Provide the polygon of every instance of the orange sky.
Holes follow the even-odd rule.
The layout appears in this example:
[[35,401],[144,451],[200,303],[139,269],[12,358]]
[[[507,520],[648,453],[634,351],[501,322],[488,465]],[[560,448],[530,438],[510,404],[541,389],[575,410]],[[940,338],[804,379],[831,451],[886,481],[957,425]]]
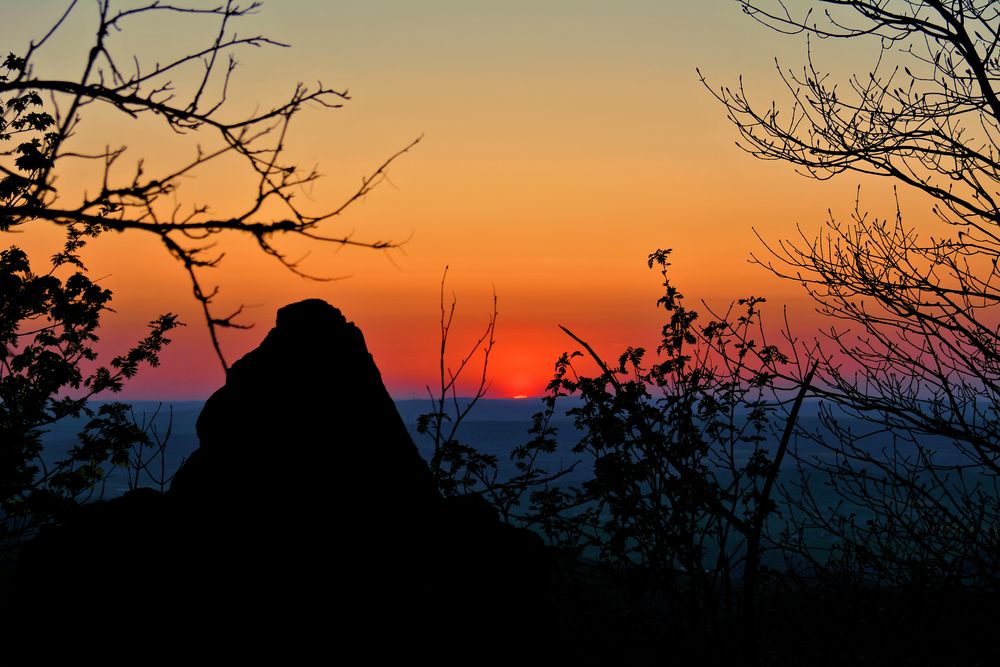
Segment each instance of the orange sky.
[[[355,231],[358,238],[408,240],[400,250],[383,252],[286,244],[291,254],[311,251],[306,270],[341,279],[325,283],[301,281],[238,237],[222,240],[228,260],[206,280],[222,285],[221,312],[244,303],[254,330],[226,333],[222,342],[231,361],[258,344],[280,305],[307,297],[324,297],[361,326],[391,392],[398,397],[420,396],[436,380],[439,284],[445,265],[458,305],[455,354],[485,324],[495,288],[500,310],[490,396],[540,395],[559,353],[574,347],[556,325],[568,326],[610,359],[630,344],[656,345],[658,275],[645,267],[646,256],[658,247],[674,248],[674,281],[691,300],[704,299],[717,308],[748,293],[767,296],[773,318],[787,304],[803,336],[817,326],[800,289],[747,262],[750,251],[763,251],[751,228],[772,240],[794,234],[796,223],[812,230],[832,211],[847,216],[859,181],[850,175],[822,184],[797,176],[788,165],[755,161],[733,145],[737,134],[695,73],[698,66],[715,85],[734,84],[740,74],[763,102],[776,96],[774,58],[798,67],[805,42],[771,33],[742,15],[735,3],[595,2],[332,2],[287,0],[266,3],[260,13],[237,26],[240,34],[263,32],[294,48],[244,51],[232,87],[232,112],[279,101],[298,80],[349,89],[353,99],[340,111],[306,109],[286,145],[301,164],[316,165],[327,177],[299,196],[320,208],[336,204],[352,191],[366,172],[419,135],[423,141],[392,167],[388,181],[334,223],[332,232]],[[144,371],[124,394],[133,398],[202,398],[224,380],[183,272],[153,240],[129,234],[99,240],[88,255],[88,266],[116,295],[102,335],[107,353],[122,352],[161,311],[177,312],[187,324],[163,356],[163,367]],[[98,115],[85,117],[76,137],[81,146],[130,145],[129,157],[146,157],[149,170],[168,167],[192,150],[196,140],[161,131],[152,123]],[[121,53],[135,52],[151,60],[202,42],[202,32],[168,33],[164,25],[148,22],[113,38]],[[0,38],[4,50],[22,52],[27,36],[38,35],[67,3],[44,0],[6,8]],[[86,7],[37,64],[40,77],[76,72],[93,32]],[[179,203],[206,202],[222,214],[240,202],[239,176],[225,167],[200,173],[180,190]],[[846,71],[867,65],[866,53],[823,44],[816,56]],[[864,183],[864,199],[878,214],[889,215],[890,182],[870,180]],[[34,228],[26,234],[1,240],[41,252],[57,237]],[[78,167],[60,176],[66,188],[93,175]],[[904,200],[916,217],[927,217],[926,207]]]

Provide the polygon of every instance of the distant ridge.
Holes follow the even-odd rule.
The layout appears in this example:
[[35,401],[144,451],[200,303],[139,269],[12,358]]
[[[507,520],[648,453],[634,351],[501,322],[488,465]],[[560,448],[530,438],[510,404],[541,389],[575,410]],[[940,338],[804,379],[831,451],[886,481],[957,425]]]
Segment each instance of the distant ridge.
[[[530,421],[534,414],[544,409],[541,397],[522,399],[496,398],[482,398],[466,417],[467,421]],[[132,406],[137,417],[154,414],[160,406],[160,416],[168,415],[172,407],[176,421],[181,413],[195,413],[195,418],[205,404],[205,400],[122,400]],[[407,424],[415,423],[418,417],[433,410],[433,403],[428,399],[393,399],[397,409]],[[561,406],[557,420],[568,419],[563,412],[581,403],[578,399],[564,398],[559,400]],[[471,399],[458,397],[459,405],[464,408]],[[454,404],[450,399],[445,406],[448,411],[454,412]],[[96,405],[115,401],[92,401]]]
[[[500,398],[492,399],[488,398],[480,399],[466,417],[466,421],[521,421],[530,422],[533,415],[543,410],[544,406],[541,397],[517,399]],[[433,403],[428,399],[398,399],[394,401],[400,414],[407,424],[415,423],[419,415],[434,411]],[[566,420],[565,411],[581,403],[575,399],[561,399],[559,413],[556,417],[557,420]],[[471,399],[459,397],[458,403],[463,409]],[[445,410],[454,413],[454,402],[447,401]]]
[[[534,414],[544,409],[542,397],[531,397],[523,399],[503,398],[482,398],[466,417],[466,421],[508,421],[529,422]],[[195,419],[204,405],[205,400],[123,400],[132,406],[138,418],[143,414],[152,415],[162,403],[161,416],[168,414],[171,406],[174,412],[175,424],[184,422],[184,418],[178,419],[184,413],[194,413]],[[402,419],[409,425],[415,424],[419,416],[433,411],[433,404],[429,398],[393,399]],[[560,422],[573,420],[564,413],[568,410],[583,404],[578,397],[563,397],[559,399],[557,413],[553,420]],[[815,416],[818,411],[818,399],[810,399],[803,407],[801,412],[802,416]],[[471,399],[467,397],[458,397],[458,403],[461,408],[466,407]],[[449,399],[446,404],[446,410],[450,413],[454,413],[454,403]],[[92,401],[96,405],[110,401]]]

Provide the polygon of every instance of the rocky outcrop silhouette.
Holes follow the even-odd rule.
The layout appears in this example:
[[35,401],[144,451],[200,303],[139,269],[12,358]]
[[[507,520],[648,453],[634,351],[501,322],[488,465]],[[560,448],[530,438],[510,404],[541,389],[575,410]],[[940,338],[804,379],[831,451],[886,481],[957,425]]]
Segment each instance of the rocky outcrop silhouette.
[[[155,589],[162,596],[143,610],[150,623],[217,646],[259,645],[270,648],[337,645],[378,654],[433,658],[440,663],[463,662],[470,650],[485,651],[494,658],[526,651],[538,638],[522,628],[543,622],[546,558],[540,537],[502,524],[488,503],[476,497],[443,499],[395,408],[359,329],[326,301],[307,300],[279,309],[276,324],[259,346],[232,365],[224,385],[206,403],[197,423],[200,446],[179,470],[167,495],[144,491],[82,509],[81,518],[47,530],[24,553],[18,579],[21,604],[50,609],[68,600],[83,601],[97,611],[85,622],[143,624],[105,594],[108,581],[134,582],[133,601]],[[60,620],[80,623],[80,616],[71,614]]]
[[[196,424],[201,446],[177,474],[169,493],[186,501],[225,505],[225,499],[266,488],[281,496],[303,502],[320,502],[332,508],[340,503],[364,503],[368,511],[423,514],[440,499],[428,467],[421,458],[384,385],[359,329],[326,302],[314,298],[279,309],[276,324],[259,346],[231,366],[225,385],[209,398]],[[346,506],[340,518],[349,521],[354,512]]]

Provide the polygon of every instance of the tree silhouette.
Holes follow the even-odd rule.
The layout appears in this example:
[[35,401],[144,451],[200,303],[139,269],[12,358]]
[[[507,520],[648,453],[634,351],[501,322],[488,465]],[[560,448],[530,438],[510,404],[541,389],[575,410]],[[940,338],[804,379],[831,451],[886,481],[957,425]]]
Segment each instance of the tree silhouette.
[[[824,459],[802,461],[795,549],[822,570],[879,585],[927,585],[935,581],[994,586],[1000,560],[996,527],[1000,515],[998,413],[1000,406],[1000,331],[996,328],[1000,250],[998,143],[1000,139],[1000,58],[1000,16],[995,3],[930,0],[823,0],[809,4],[741,1],[744,12],[774,31],[833,41],[870,42],[880,49],[870,71],[837,83],[815,61],[810,46],[802,70],[778,69],[792,101],[789,107],[755,105],[742,86],[711,89],[740,133],[740,146],[758,158],[788,162],[808,178],[826,179],[852,172],[880,176],[931,197],[937,227],[945,231],[925,234],[905,222],[898,199],[894,213],[880,218],[865,212],[858,197],[850,221],[829,218],[816,235],[765,243],[769,254],[754,258],[778,275],[802,284],[818,309],[836,322],[808,350],[819,362],[816,391],[836,404],[825,408],[813,439],[829,449]],[[802,536],[806,525],[835,536],[833,550],[821,558]],[[812,496],[816,479],[825,478],[840,495],[840,504],[832,507]],[[847,417],[866,421],[870,426],[858,432]]]
[[[25,231],[26,226],[43,221],[63,227],[70,243],[67,252],[77,252],[87,241],[109,232],[139,231],[155,236],[189,275],[194,296],[201,305],[215,350],[224,368],[226,363],[216,335],[219,328],[238,326],[235,313],[220,316],[211,306],[218,289],[205,286],[203,272],[221,264],[224,254],[214,247],[219,236],[227,233],[251,237],[261,251],[294,272],[305,275],[299,264],[274,244],[279,236],[296,236],[317,242],[385,249],[394,245],[391,241],[359,239],[327,229],[330,222],[382,180],[390,163],[420,140],[405,147],[363,178],[360,187],[339,205],[327,210],[309,211],[293,196],[298,189],[319,179],[317,170],[305,170],[284,159],[284,145],[292,120],[307,106],[336,109],[349,99],[348,92],[296,83],[288,97],[262,111],[232,115],[227,104],[237,65],[236,52],[251,47],[281,47],[285,45],[263,36],[239,37],[232,24],[261,8],[257,1],[243,6],[230,1],[212,8],[186,7],[156,2],[115,10],[110,0],[99,1],[93,45],[82,58],[82,74],[74,80],[46,78],[37,62],[69,27],[74,12],[82,12],[73,1],[44,37],[30,43],[24,55],[9,54],[3,64],[7,73],[0,78],[0,96],[4,101],[0,174],[0,232]],[[108,135],[106,150],[88,154],[75,149],[73,139],[85,131],[85,118],[91,112],[110,112],[126,119],[151,118],[178,134],[202,137],[206,143],[180,165],[151,174],[141,158],[125,173],[126,149]],[[140,18],[215,23],[215,36],[207,44],[183,55],[159,60],[155,54],[120,54],[113,42]],[[232,215],[216,216],[207,204],[179,204],[184,181],[228,157],[235,158],[256,187]],[[101,176],[96,192],[64,193],[56,181],[61,169],[74,160],[88,160]]]
[[[547,393],[544,421],[550,420],[564,396],[580,401],[568,410],[581,436],[573,451],[592,464],[591,474],[580,484],[551,484],[531,494],[536,523],[558,548],[595,563],[594,576],[624,593],[630,640],[640,647],[670,637],[672,650],[721,660],[728,650],[736,650],[748,665],[756,657],[761,557],[768,543],[768,519],[777,509],[775,487],[814,368],[808,368],[801,383],[786,384],[779,379],[792,360],[768,340],[761,322],[761,297],[751,297],[735,301],[727,312],[703,324],[668,275],[670,250],[658,250],[649,256],[647,265],[661,273],[663,292],[657,303],[666,317],[655,357],[642,348],[627,348],[615,364],[606,362],[587,342],[564,326],[562,330],[586,351],[561,355]],[[596,375],[585,370],[588,361],[596,366]]]
[[[167,314],[150,323],[151,333],[124,355],[113,358],[110,365],[84,369],[98,358],[94,348],[101,315],[112,295],[77,270],[63,281],[52,271],[42,275],[33,274],[26,254],[16,247],[0,251],[0,441],[0,547],[29,535],[39,523],[62,516],[74,503],[92,497],[94,486],[104,478],[106,464],[127,465],[133,448],[147,443],[147,434],[131,420],[126,403],[106,403],[95,411],[88,407],[88,399],[103,391],[117,392],[142,364],[158,365],[158,353],[169,340],[165,335],[178,324],[175,316]],[[42,436],[47,428],[61,419],[87,417],[78,438],[80,442],[56,458],[43,456]]]
[[[449,341],[456,314],[457,300],[453,294],[449,303],[446,299],[445,289],[448,267],[442,277],[440,292],[440,338],[438,387],[427,387],[431,411],[418,416],[416,433],[427,438],[432,448],[428,463],[442,496],[481,495],[496,509],[504,523],[531,524],[526,499],[530,492],[549,485],[571,473],[574,466],[560,466],[555,470],[547,470],[544,459],[556,449],[555,430],[550,423],[555,411],[549,409],[534,415],[528,442],[511,447],[509,455],[516,472],[502,475],[497,456],[480,450],[462,439],[463,424],[488,392],[490,355],[496,342],[497,298],[494,293],[492,310],[482,332],[464,355],[449,359]],[[466,370],[473,370],[477,377],[473,393],[468,396],[459,396],[459,382]],[[478,365],[473,363],[478,355],[482,359]]]
[[899,426],[924,428],[966,442],[983,463],[998,473],[996,437],[989,417],[996,396],[997,330],[988,323],[998,299],[996,261],[999,257],[996,150],[1000,102],[993,87],[1000,73],[996,52],[1000,18],[990,3],[926,2],[830,2],[825,12],[808,11],[799,19],[790,11],[769,11],[755,3],[742,3],[748,14],[777,30],[804,32],[826,38],[881,39],[883,54],[873,71],[836,88],[810,58],[801,75],[782,70],[782,79],[795,98],[791,109],[754,107],[742,88],[715,91],[742,135],[742,146],[758,158],[788,161],[810,176],[824,179],[847,171],[883,175],[934,197],[934,213],[955,230],[948,237],[922,237],[904,222],[899,211],[890,219],[873,218],[857,207],[851,223],[829,220],[817,239],[802,238],[769,246],[773,257],[760,260],[780,275],[801,281],[824,313],[863,326],[863,337],[832,331],[833,348],[857,362],[864,380],[859,383],[832,363],[823,365],[829,383],[859,406],[878,410]]
[[[283,153],[292,120],[306,107],[338,109],[349,97],[346,91],[297,83],[282,101],[251,113],[234,111],[228,101],[236,82],[237,54],[248,48],[286,46],[262,35],[240,36],[234,25],[260,8],[259,2],[205,6],[152,2],[116,8],[110,0],[99,0],[92,15],[73,0],[46,33],[0,62],[0,234],[32,232],[45,223],[63,230],[65,241],[44,271],[15,245],[2,250],[0,281],[0,517],[8,534],[20,533],[58,513],[58,507],[86,496],[110,464],[127,464],[132,446],[150,444],[147,432],[130,420],[123,404],[111,404],[93,412],[87,401],[102,391],[118,391],[143,363],[154,365],[177,316],[166,314],[152,322],[149,336],[105,367],[96,364],[100,316],[109,309],[111,293],[89,278],[81,251],[111,232],[152,234],[187,274],[221,365],[228,369],[217,335],[220,328],[241,326],[235,313],[219,314],[212,305],[219,288],[206,285],[205,274],[225,259],[217,244],[225,235],[251,237],[260,251],[296,274],[311,277],[276,244],[279,237],[298,237],[313,242],[381,249],[393,247],[392,241],[358,238],[331,228],[336,217],[380,183],[389,165],[416,141],[378,165],[342,203],[326,210],[310,211],[293,195],[319,178],[319,173],[291,163]],[[141,156],[133,160],[114,132],[120,123],[89,131],[89,119],[140,120],[200,142],[184,160],[156,172]],[[219,215],[205,204],[183,201],[184,184],[224,159],[233,179],[245,177],[253,186],[231,214]],[[145,19],[194,33],[206,27],[212,31],[206,42],[181,55],[123,51],[120,37]],[[81,54],[79,77],[64,78],[47,74],[54,64],[50,54],[91,15],[94,20],[91,47]],[[59,419],[90,416],[77,445],[59,462],[42,457],[43,430]],[[93,179],[76,188],[68,171],[83,162]],[[88,151],[86,137],[100,131],[104,150]],[[148,465],[148,450],[131,453],[140,468]]]

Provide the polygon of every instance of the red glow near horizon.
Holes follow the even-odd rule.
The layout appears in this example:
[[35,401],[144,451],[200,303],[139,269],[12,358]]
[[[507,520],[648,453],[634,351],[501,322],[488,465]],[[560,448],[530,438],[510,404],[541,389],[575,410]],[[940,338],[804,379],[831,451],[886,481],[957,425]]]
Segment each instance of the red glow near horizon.
[[[741,71],[762,72],[760,94],[767,94],[774,48],[769,33],[748,31],[740,13],[699,2],[679,14],[665,3],[535,3],[527,16],[510,7],[497,14],[474,3],[425,7],[421,31],[411,32],[409,5],[288,2],[266,8],[256,19],[264,32],[296,37],[294,49],[247,54],[233,84],[233,99],[269,105],[296,79],[364,86],[363,94],[332,115],[314,110],[299,117],[287,143],[290,161],[316,166],[329,177],[302,194],[313,212],[339,206],[364,174],[419,134],[428,138],[391,168],[391,180],[322,229],[333,236],[358,229],[358,240],[406,241],[401,251],[382,253],[279,239],[289,258],[310,257],[300,270],[336,281],[307,282],[262,254],[251,239],[219,237],[226,261],[201,279],[223,290],[213,305],[221,315],[248,306],[239,321],[257,328],[220,332],[228,364],[260,343],[280,306],[305,298],[322,297],[359,325],[392,396],[420,398],[439,383],[439,300],[442,269],[449,265],[447,293],[457,298],[458,314],[448,359],[452,369],[482,330],[495,293],[499,300],[496,348],[490,359],[488,398],[543,396],[559,354],[579,348],[557,328],[565,325],[611,362],[631,344],[654,350],[663,317],[655,305],[661,278],[646,267],[646,256],[657,247],[673,247],[671,276],[694,306],[701,297],[723,305],[748,293],[767,295],[772,319],[791,298],[790,318],[798,336],[811,337],[820,320],[793,285],[746,261],[762,238],[776,240],[851,206],[857,195],[855,181],[811,182],[781,164],[763,165],[733,146],[734,129],[693,70],[701,63],[723,84]],[[146,333],[146,323],[165,311],[179,314],[186,327],[173,333],[159,368],[143,368],[119,396],[128,399],[204,399],[225,382],[185,272],[152,235],[116,234],[95,239],[84,252],[88,269],[113,293],[116,312],[101,322],[101,360],[121,354]],[[108,143],[130,146],[119,166],[126,172],[146,157],[146,168],[167,170],[196,151],[201,135],[177,136],[153,117],[119,122],[119,116],[84,115],[76,137],[80,150],[99,150]],[[243,212],[249,177],[209,162],[174,194],[178,206],[209,205],[217,216]],[[0,33],[13,45],[45,32],[55,17],[45,2],[19,5],[19,19],[0,24]],[[15,240],[35,258],[51,257],[63,243],[61,228],[34,225]],[[76,40],[52,41],[44,71],[85,60],[87,49]],[[99,173],[70,166],[59,178],[60,194],[70,199],[92,189]],[[895,211],[896,193],[873,179],[865,191],[866,207]],[[133,46],[150,60],[177,47],[168,31]],[[328,40],[332,17],[346,15],[358,29]],[[470,366],[459,385],[460,395],[474,394],[480,377]],[[503,92],[515,88],[531,91],[531,105]],[[661,39],[665,21],[678,25],[673,40]],[[718,39],[701,39],[704,25],[716,25]],[[548,30],[572,17],[572,31]],[[761,56],[732,65],[735,53]],[[372,42],[380,45],[378,58],[369,57]],[[512,55],[510,39],[524,46]],[[418,44],[398,36],[420,36]]]

